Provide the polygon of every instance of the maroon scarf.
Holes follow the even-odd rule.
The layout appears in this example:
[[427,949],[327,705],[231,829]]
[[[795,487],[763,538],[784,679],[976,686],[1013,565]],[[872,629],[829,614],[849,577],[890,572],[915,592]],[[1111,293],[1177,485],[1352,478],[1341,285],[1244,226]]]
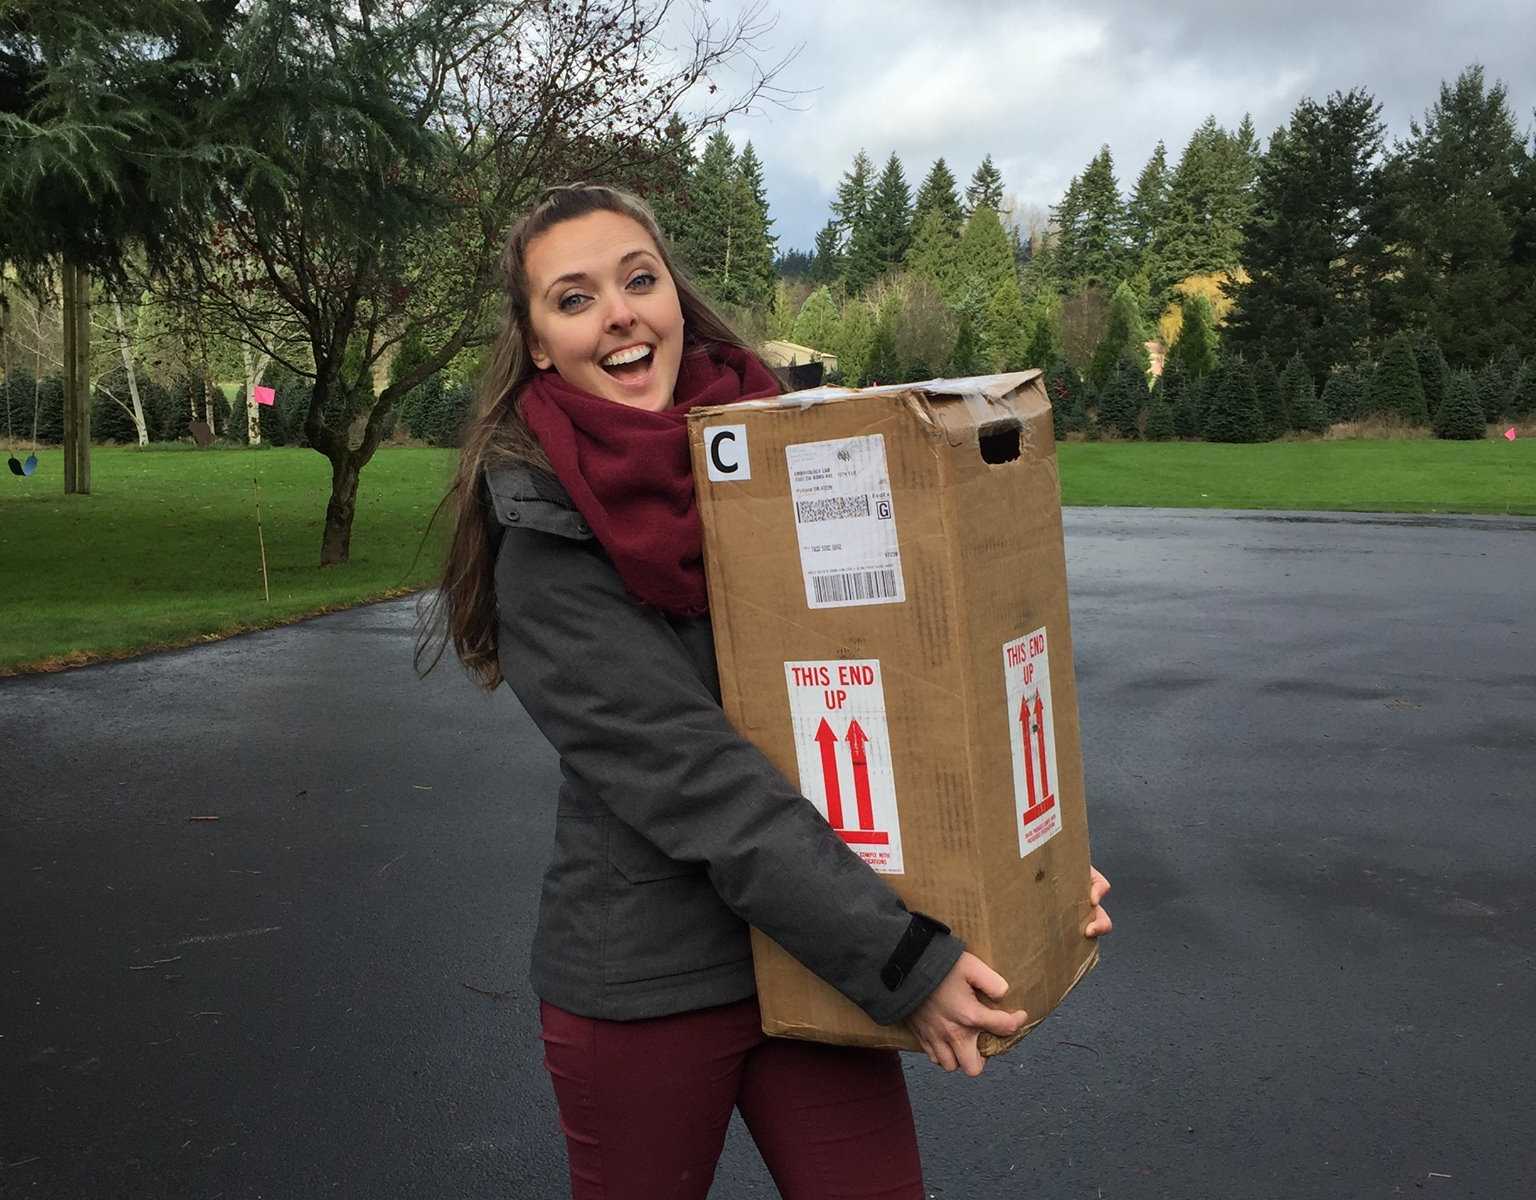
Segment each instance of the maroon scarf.
[[687,430],[687,412],[695,406],[721,405],[780,394],[777,378],[753,354],[731,345],[712,344],[684,352],[671,408],[656,413],[601,398],[569,384],[553,370],[543,370],[524,386],[519,401],[522,413],[577,508],[612,559],[632,598],[676,616],[701,616],[709,611],[702,557],[702,527],[696,505]]

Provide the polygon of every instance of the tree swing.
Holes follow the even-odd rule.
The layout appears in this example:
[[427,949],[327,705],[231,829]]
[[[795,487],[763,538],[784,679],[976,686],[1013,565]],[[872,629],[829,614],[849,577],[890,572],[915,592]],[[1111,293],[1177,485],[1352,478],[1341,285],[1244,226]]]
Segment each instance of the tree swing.
[[0,336],[4,349],[5,385],[7,425],[7,438],[9,445],[8,465],[11,472],[18,477],[31,477],[37,468],[36,440],[40,397],[41,344],[40,339],[37,349],[38,358],[37,371],[34,375],[34,420],[32,434],[31,452],[24,462],[17,459],[15,452],[15,440],[12,424],[12,375],[10,363],[9,303],[0,298]]

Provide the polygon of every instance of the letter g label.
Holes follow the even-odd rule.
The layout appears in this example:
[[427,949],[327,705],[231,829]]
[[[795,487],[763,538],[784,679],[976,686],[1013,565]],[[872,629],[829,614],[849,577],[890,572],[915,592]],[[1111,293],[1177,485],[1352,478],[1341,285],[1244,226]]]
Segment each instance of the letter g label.
[[750,463],[745,425],[729,425],[705,428],[704,439],[708,470],[708,478],[712,481],[734,481],[750,479]]

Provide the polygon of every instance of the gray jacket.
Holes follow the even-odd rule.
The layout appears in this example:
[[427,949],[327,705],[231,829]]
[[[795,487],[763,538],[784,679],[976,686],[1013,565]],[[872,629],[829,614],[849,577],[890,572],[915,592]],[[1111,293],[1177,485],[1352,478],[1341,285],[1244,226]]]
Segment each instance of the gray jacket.
[[709,618],[675,618],[631,600],[610,560],[556,478],[531,466],[487,471],[486,480],[500,538],[495,574],[500,669],[525,709],[559,754],[561,771],[554,855],[543,883],[531,978],[535,992],[547,1002],[584,1016],[621,1020],[666,1015],[743,999],[755,993],[748,924],[767,934],[881,1024],[894,1024],[912,1012],[949,972],[964,947],[941,923],[908,911],[894,892],[838,836],[791,782],[730,725],[722,708]]

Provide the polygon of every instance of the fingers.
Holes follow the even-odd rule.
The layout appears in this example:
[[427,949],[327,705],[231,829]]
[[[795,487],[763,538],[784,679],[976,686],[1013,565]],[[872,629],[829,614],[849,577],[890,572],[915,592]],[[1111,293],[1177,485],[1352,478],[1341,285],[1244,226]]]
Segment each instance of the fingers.
[[998,1037],[1009,1037],[1018,1031],[1027,1021],[1027,1013],[1021,1010],[1011,1012],[986,1008],[980,1008],[973,1021],[974,1025]]
[[1111,932],[1113,928],[1113,923],[1106,910],[1100,907],[1095,909],[1089,923],[1084,932],[1085,936],[1092,938]]
[[1099,905],[1103,898],[1111,889],[1111,883],[1096,868],[1090,867],[1090,902],[1095,905]]
[[966,952],[965,957],[971,960],[967,965],[966,980],[970,985],[992,999],[1000,1000],[1005,997],[1009,989],[1008,982],[999,974],[979,958]]

